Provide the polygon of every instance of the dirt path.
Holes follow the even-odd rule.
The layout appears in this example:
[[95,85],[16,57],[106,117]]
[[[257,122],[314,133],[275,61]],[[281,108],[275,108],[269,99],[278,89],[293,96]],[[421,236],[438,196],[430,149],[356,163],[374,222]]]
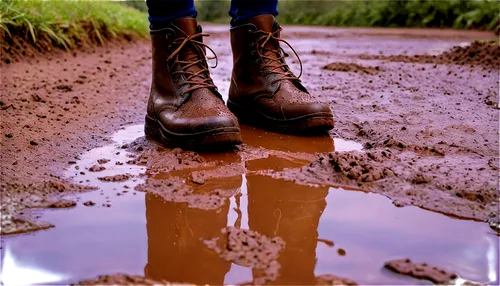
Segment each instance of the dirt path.
[[[498,217],[498,137],[499,131],[498,92],[498,71],[494,68],[498,58],[498,44],[488,51],[493,62],[482,61],[483,53],[459,63],[438,56],[456,45],[465,45],[473,40],[494,38],[493,34],[479,32],[388,29],[343,29],[296,27],[285,28],[284,35],[300,55],[305,68],[302,80],[319,101],[329,103],[335,114],[336,127],[330,135],[363,143],[364,151],[318,154],[310,164],[267,174],[302,184],[338,185],[387,195],[398,206],[412,205],[458,217],[483,221]],[[51,227],[31,217],[23,216],[23,208],[54,207],[61,195],[88,190],[89,185],[72,183],[61,177],[63,171],[74,164],[83,152],[108,143],[110,135],[122,126],[142,123],[150,82],[150,47],[147,41],[88,51],[42,57],[2,66],[2,93],[0,105],[1,131],[1,153],[2,233],[15,233]],[[227,32],[224,26],[208,25],[205,30],[214,34],[206,41],[216,51],[219,58],[219,67],[211,72],[222,94],[227,94],[232,62]],[[293,69],[297,67],[296,59],[288,59]],[[413,55],[428,55],[424,60]],[[146,152],[153,146],[145,144]]]

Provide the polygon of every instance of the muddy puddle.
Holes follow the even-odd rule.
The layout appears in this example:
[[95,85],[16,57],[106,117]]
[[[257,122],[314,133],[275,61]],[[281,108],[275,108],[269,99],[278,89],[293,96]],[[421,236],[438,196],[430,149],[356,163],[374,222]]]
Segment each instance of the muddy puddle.
[[[416,262],[424,262],[456,273],[463,279],[486,283],[498,282],[498,238],[485,223],[456,219],[414,207],[397,208],[386,198],[380,195],[323,186],[305,186],[272,177],[275,172],[308,164],[316,158],[316,153],[324,152],[362,150],[359,143],[325,137],[297,137],[275,134],[244,126],[242,132],[245,145],[237,150],[224,153],[191,155],[189,164],[181,164],[186,158],[176,150],[175,160],[162,164],[156,162],[137,165],[138,154],[159,147],[151,144],[131,150],[132,143],[143,136],[142,125],[126,127],[113,136],[114,144],[89,151],[64,173],[75,182],[99,187],[99,190],[66,198],[77,201],[77,205],[71,209],[32,210],[40,219],[56,225],[46,231],[3,237],[2,278],[3,284],[68,283],[95,278],[99,275],[121,273],[145,276],[154,280],[201,284],[232,284],[256,281],[282,285],[292,284],[315,285],[319,275],[330,274],[351,279],[360,284],[431,284],[426,280],[419,280],[385,270],[384,264],[391,259],[408,258]],[[223,243],[228,236],[228,229],[249,230],[263,241],[279,241],[279,248],[275,250],[248,246],[254,239],[235,241],[256,260],[231,257],[232,246],[228,244],[218,253],[210,242]],[[268,261],[251,252],[278,254]],[[263,266],[275,269],[262,281],[267,272]],[[164,157],[173,155],[169,149]],[[156,156],[161,156],[163,151],[157,151]]]

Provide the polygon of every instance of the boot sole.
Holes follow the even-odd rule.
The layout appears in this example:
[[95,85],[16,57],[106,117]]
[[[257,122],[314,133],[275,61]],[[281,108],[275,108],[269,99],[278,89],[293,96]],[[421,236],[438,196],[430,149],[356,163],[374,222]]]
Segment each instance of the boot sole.
[[229,109],[238,119],[240,123],[256,126],[272,131],[286,134],[305,135],[323,134],[334,127],[334,123],[333,116],[328,113],[316,113],[307,115],[289,120],[278,120],[267,116],[258,111],[249,110],[229,100],[228,99],[227,104]]
[[184,149],[197,150],[215,150],[226,149],[242,143],[240,131],[239,127],[230,127],[220,128],[198,133],[188,134],[181,134],[172,132],[165,129],[158,121],[153,119],[146,115],[145,122],[145,132],[146,136],[154,139],[160,142],[164,145],[171,148],[174,147],[179,147]]

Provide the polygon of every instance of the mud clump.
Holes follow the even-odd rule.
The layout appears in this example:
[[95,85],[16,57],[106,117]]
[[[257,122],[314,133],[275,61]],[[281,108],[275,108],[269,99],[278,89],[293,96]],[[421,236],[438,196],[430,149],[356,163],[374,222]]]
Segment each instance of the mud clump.
[[108,163],[110,160],[108,159],[102,158],[97,160],[98,164],[102,164],[100,165]]
[[50,223],[36,220],[26,216],[10,215],[11,214],[2,213],[1,216],[0,231],[0,235],[5,235],[23,233],[36,231],[50,228],[55,226]]
[[92,201],[87,201],[82,204],[85,206],[94,206],[96,203]]
[[125,181],[131,178],[133,176],[130,174],[119,174],[117,175],[101,177],[98,177],[98,179],[102,181],[113,182]]
[[90,167],[89,170],[91,172],[98,172],[102,171],[106,169],[104,166],[96,165],[94,165]]
[[245,267],[252,267],[256,273],[253,283],[257,285],[262,285],[269,281],[273,281],[278,277],[279,273],[280,265],[277,260],[280,252],[285,246],[284,241],[279,237],[269,238],[257,232],[251,230],[241,229],[233,227],[227,227],[221,230],[227,239],[224,241],[218,241],[218,238],[210,239],[203,241],[206,246],[217,253],[221,257],[226,260]]
[[[370,182],[394,176],[394,172],[388,167],[383,165],[379,157],[381,156],[391,158],[391,153],[386,152],[362,154],[364,153],[352,153],[343,155],[337,152],[338,153],[328,155],[329,162],[335,171],[342,173],[349,179],[358,181],[359,182]],[[321,162],[325,158],[320,158]]]
[[59,200],[49,205],[49,208],[68,208],[76,206],[77,203],[75,201],[71,200]]
[[466,65],[477,66],[482,66],[494,69],[500,69],[500,43],[481,42],[477,41],[466,47],[455,47],[439,55],[415,55],[411,56],[403,55],[392,55],[388,56],[382,55],[360,55],[359,58],[365,60],[385,60],[398,62],[413,63],[444,64]]
[[[176,285],[168,282],[161,282],[152,280],[142,276],[122,274],[115,274],[113,275],[101,275],[97,278],[93,280],[87,280],[81,281],[75,284],[70,285]],[[182,284],[185,285],[187,284]]]
[[247,172],[243,165],[238,163],[233,163],[235,164],[230,164],[226,166],[221,166],[217,168],[210,170],[195,171],[191,173],[191,181],[197,184],[203,185],[208,179],[214,178],[224,178],[238,176]]
[[357,283],[347,278],[345,278],[330,274],[324,274],[316,277],[316,285],[346,285],[351,286],[358,285]]
[[396,260],[392,260],[387,262],[384,267],[390,270],[400,274],[410,276],[419,279],[424,279],[429,280],[437,284],[453,284],[449,282],[459,277],[458,275],[439,268],[434,266],[430,266],[425,263],[420,263],[418,264],[414,263],[409,259],[398,259]]
[[497,215],[499,214],[491,213],[487,219],[486,220],[486,221],[492,230],[494,230],[499,237],[500,235],[500,217]]
[[354,63],[353,63],[334,62],[327,65],[322,67],[322,69],[332,71],[347,72],[351,72],[363,74],[374,75],[381,71],[381,70],[378,66],[376,67],[370,67],[364,66]]
[[[208,210],[217,210],[225,204],[226,198],[220,195],[214,194],[195,194],[190,186],[186,185],[182,179],[178,178],[172,178],[164,180],[158,180],[149,178],[146,182],[135,187],[136,190],[157,195],[165,200],[165,201],[179,203],[187,203],[189,207],[194,208]],[[228,194],[230,197],[232,194]]]
[[184,151],[178,148],[170,150],[162,147],[158,147],[156,148],[149,148],[144,150],[134,159],[128,161],[127,163],[142,166],[146,166],[148,170],[147,173],[170,172],[170,171],[181,170],[188,167],[192,168],[208,166],[214,166],[214,162],[208,162],[196,152],[188,151]]

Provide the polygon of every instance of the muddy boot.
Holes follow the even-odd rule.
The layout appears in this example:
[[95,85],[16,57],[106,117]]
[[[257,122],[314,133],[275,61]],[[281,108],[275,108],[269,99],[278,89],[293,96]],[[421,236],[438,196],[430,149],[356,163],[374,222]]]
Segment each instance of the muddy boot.
[[285,61],[286,54],[280,47],[280,41],[286,44],[294,51],[292,47],[285,41],[280,38],[280,27],[272,15],[262,15],[252,18],[248,23],[231,29],[231,42],[233,54],[233,71],[229,94],[228,107],[238,118],[240,122],[258,126],[277,132],[297,134],[310,133],[323,133],[333,128],[333,116],[328,105],[314,102],[313,98],[301,83],[299,78],[293,74]]
[[213,52],[203,41],[202,37],[208,35],[203,33],[195,18],[182,18],[174,21],[167,28],[151,31],[152,51],[152,82],[150,95],[148,103],[145,130],[146,135],[155,138],[168,146],[177,146],[186,149],[203,149],[237,144],[241,143],[240,129],[236,117],[227,109],[222,98],[210,76],[205,54],[206,48]]

